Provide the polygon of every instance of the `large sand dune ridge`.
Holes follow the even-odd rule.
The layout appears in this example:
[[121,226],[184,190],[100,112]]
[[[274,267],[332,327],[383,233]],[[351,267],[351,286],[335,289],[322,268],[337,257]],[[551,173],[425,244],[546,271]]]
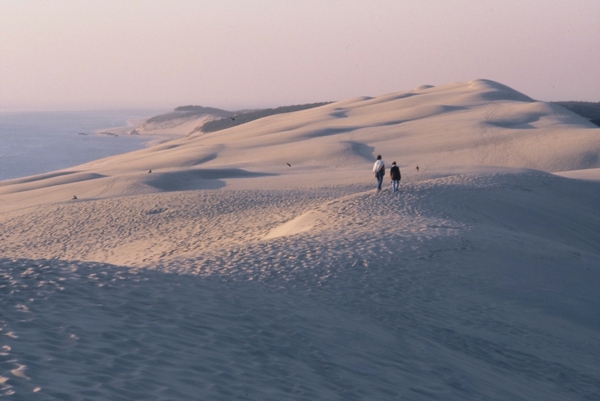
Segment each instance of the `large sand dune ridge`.
[[[216,174],[212,179],[232,180],[247,175],[276,174],[267,180],[256,180],[261,186],[280,187],[290,174],[329,170],[340,172],[345,183],[350,179],[343,176],[352,170],[355,182],[360,182],[363,172],[369,169],[374,155],[381,153],[388,162],[395,158],[401,167],[412,170],[419,164],[421,171],[446,171],[453,166],[480,165],[528,168],[554,172],[600,168],[600,140],[597,126],[558,106],[535,101],[516,91],[494,81],[476,80],[468,83],[456,83],[438,87],[422,87],[411,91],[370,98],[358,98],[340,101],[317,108],[268,117],[222,131],[196,134],[138,151],[103,159],[63,171],[60,175],[40,176],[38,180],[19,179],[1,183],[0,190],[5,203],[29,204],[28,199],[40,197],[53,202],[73,193],[84,198],[93,198],[140,194],[167,190],[212,188],[220,186],[202,172],[206,169],[232,169],[221,178]],[[312,178],[312,184],[327,185],[337,180],[331,175],[323,180]],[[155,176],[161,174],[167,183],[161,184]],[[60,183],[61,193],[55,194],[56,185]],[[150,170],[156,175],[152,177],[144,176]]]
[[[556,105],[537,101],[495,81],[476,80],[373,97],[356,97],[311,109],[267,117],[221,131],[188,135],[149,148],[42,175],[0,182],[0,396],[11,399],[178,400],[201,399],[228,400],[394,400],[592,400],[600,393],[600,128]],[[376,190],[371,167],[379,153],[389,166],[394,159],[403,171],[400,191]]]

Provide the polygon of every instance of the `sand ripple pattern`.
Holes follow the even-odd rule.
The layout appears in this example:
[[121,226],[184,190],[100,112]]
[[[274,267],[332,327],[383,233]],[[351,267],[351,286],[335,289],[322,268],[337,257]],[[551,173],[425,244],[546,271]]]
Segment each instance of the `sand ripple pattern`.
[[[378,193],[363,187],[333,187],[310,191],[223,191],[165,194],[143,199],[127,198],[76,203],[32,210],[28,215],[11,215],[3,225],[3,253],[11,256],[0,259],[0,395],[19,400],[40,399],[183,400],[190,399],[241,400],[384,400],[391,399],[594,400],[600,392],[599,309],[600,261],[598,223],[579,214],[564,222],[557,210],[584,196],[576,205],[593,210],[600,188],[596,185],[575,183],[547,175],[533,173],[520,175],[454,176],[404,185],[400,194]],[[35,252],[36,240],[62,258],[82,255],[118,259],[119,249],[140,250],[126,267],[97,262],[18,258],[18,246],[7,233],[34,218],[38,230],[29,237],[22,228],[27,254]],[[265,240],[266,233],[307,213],[314,213],[309,230]],[[97,227],[97,221],[108,222],[98,240],[86,227]],[[531,218],[530,203],[548,225]],[[48,215],[56,215],[54,234],[47,225]],[[112,206],[112,217],[100,211]],[[552,200],[560,187],[560,203]]]

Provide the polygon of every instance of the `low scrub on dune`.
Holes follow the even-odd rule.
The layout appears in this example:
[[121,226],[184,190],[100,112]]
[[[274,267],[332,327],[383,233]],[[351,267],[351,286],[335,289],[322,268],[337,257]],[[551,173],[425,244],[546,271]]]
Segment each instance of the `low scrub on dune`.
[[264,109],[241,113],[233,116],[207,122],[200,127],[196,128],[193,132],[198,132],[200,131],[206,133],[213,132],[229,128],[256,120],[262,118],[273,115],[298,111],[317,107],[332,103],[330,102],[323,102],[319,103],[315,103],[299,105],[285,106],[272,109]]
[[579,115],[588,119],[593,123],[600,126],[600,102],[569,101],[560,101],[556,102],[551,102],[563,107]]
[[188,119],[189,118],[199,117],[205,115],[213,115],[221,117],[229,116],[234,114],[233,112],[211,107],[195,106],[190,105],[188,106],[182,106],[175,108],[173,112],[159,115],[151,118],[146,121],[146,123],[163,123],[171,120],[184,118]]

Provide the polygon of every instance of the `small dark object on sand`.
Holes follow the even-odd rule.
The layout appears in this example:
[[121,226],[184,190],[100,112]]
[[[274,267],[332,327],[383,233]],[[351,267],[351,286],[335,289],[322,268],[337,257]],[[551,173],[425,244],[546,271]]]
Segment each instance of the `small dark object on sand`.
[[74,200],[78,199],[76,195],[73,195],[72,201],[73,200]]
[[148,172],[148,173],[152,173],[152,172],[151,168]]
[[291,166],[291,164],[287,163],[286,163],[290,168]]
[[416,166],[416,169],[418,173],[419,171],[419,166]]

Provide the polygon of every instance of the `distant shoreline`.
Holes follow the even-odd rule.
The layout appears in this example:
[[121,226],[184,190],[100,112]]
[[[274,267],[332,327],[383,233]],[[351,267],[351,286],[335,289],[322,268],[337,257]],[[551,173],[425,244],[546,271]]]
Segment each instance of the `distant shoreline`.
[[[1,114],[0,139],[0,152],[3,156],[3,164],[0,173],[0,181],[11,180],[68,168],[111,156],[147,148],[166,139],[158,136],[98,135],[102,132],[125,133],[137,124],[158,111],[131,110],[115,110],[117,111],[29,112],[10,112]],[[108,140],[108,138],[119,136],[125,139]],[[44,152],[35,151],[43,147]]]
[[184,136],[183,135],[154,134],[136,130],[145,123],[150,118],[133,118],[127,120],[126,125],[99,129],[94,131],[94,135],[120,137],[118,136],[129,137],[136,137],[149,139],[143,144],[147,147],[154,146]]

